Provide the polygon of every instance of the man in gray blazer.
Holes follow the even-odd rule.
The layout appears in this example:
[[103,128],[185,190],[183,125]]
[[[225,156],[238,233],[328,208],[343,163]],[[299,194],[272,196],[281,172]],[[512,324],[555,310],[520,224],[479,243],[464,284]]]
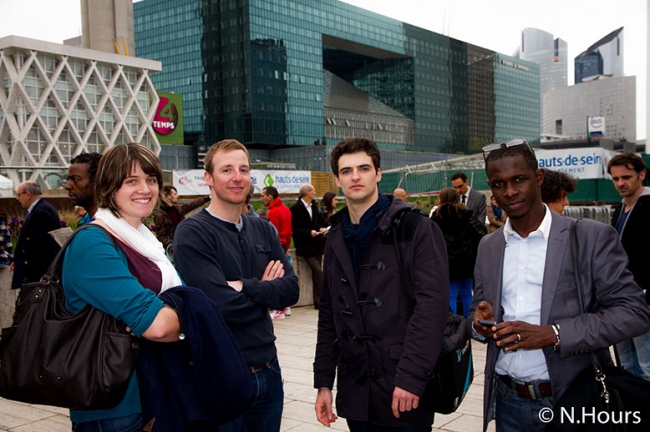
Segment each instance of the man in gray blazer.
[[[589,351],[596,352],[602,364],[612,364],[608,348],[612,345],[648,331],[650,327],[650,311],[644,301],[643,293],[626,267],[627,262],[616,232],[611,226],[590,220],[582,220],[578,225],[578,255],[587,314],[581,315],[574,279],[569,233],[572,220],[551,212],[541,199],[540,187],[545,174],[539,169],[535,155],[524,139],[484,147],[488,183],[498,203],[509,215],[507,223],[492,235],[484,237],[479,247],[475,271],[475,291],[468,324],[475,338],[488,343],[485,374],[484,413],[484,430],[491,419],[496,419],[498,431],[544,430],[544,411],[559,399],[579,373],[591,367]],[[496,321],[496,325],[480,324],[479,320]]]
[[452,186],[454,187],[461,197],[461,203],[465,204],[469,210],[472,210],[472,214],[476,217],[478,221],[484,224],[486,219],[486,198],[484,194],[470,187],[468,181],[466,174],[462,172],[458,172],[452,175],[451,180]]

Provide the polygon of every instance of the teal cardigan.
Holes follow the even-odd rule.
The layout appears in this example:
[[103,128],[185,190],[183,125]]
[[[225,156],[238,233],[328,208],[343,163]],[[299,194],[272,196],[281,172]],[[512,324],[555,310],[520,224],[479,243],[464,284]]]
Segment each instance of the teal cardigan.
[[[125,322],[139,338],[150,327],[163,304],[154,292],[144,288],[130,272],[126,256],[119,248],[115,248],[107,235],[100,228],[84,230],[78,233],[68,247],[65,254],[62,275],[63,286],[66,298],[66,308],[72,312],[77,312],[89,304]],[[122,417],[141,413],[140,397],[136,374],[134,372],[125,396],[115,408],[103,410],[70,410],[71,421],[75,423]]]

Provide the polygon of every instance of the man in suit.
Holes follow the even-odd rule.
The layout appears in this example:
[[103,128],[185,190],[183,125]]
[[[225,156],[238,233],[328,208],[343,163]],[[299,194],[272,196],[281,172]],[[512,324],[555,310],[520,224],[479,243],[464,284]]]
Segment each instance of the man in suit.
[[[643,183],[646,175],[646,168],[642,158],[631,152],[627,152],[613,156],[608,165],[608,171],[617,190],[622,197],[622,204],[615,210],[612,220],[612,224],[618,232],[629,261],[628,268],[634,276],[635,281],[645,292],[646,303],[650,306],[650,269],[647,258],[647,249],[650,242],[650,227],[648,223],[650,219],[650,188],[644,187]],[[650,380],[650,332],[644,334],[617,344],[617,348],[622,366],[637,376]]]
[[[51,204],[41,198],[42,192],[41,188],[35,181],[28,181],[19,184],[16,194],[16,198],[27,212],[19,237],[14,254],[14,261],[9,268],[13,271],[12,289],[20,289],[24,283],[38,281],[47,271],[51,262],[60,248],[49,232],[60,228],[60,220],[57,212]],[[14,313],[14,324],[18,316]]]
[[458,172],[452,175],[451,180],[452,185],[460,195],[462,203],[466,205],[468,209],[472,210],[472,213],[481,223],[485,223],[486,215],[486,198],[484,194],[470,187],[468,183],[468,179],[465,173],[461,172]]
[[[488,184],[498,203],[508,215],[505,225],[492,235],[484,237],[479,248],[475,272],[475,291],[468,324],[475,338],[488,344],[485,372],[484,411],[484,430],[490,420],[496,419],[498,431],[543,430],[546,425],[540,419],[540,412],[558,400],[580,373],[592,367],[589,351],[595,352],[602,364],[612,364],[608,349],[611,345],[646,332],[650,329],[650,312],[638,287],[626,267],[627,262],[615,230],[608,225],[589,220],[580,220],[577,231],[579,248],[578,254],[587,313],[581,316],[574,279],[569,230],[572,220],[554,213],[542,202],[540,189],[544,176],[533,151],[523,139],[484,147]],[[497,325],[482,325],[479,320],[497,321]]]
[[321,216],[315,199],[316,195],[316,191],[313,185],[309,184],[303,184],[299,190],[300,196],[298,200],[290,209],[294,245],[296,250],[296,255],[304,258],[311,271],[314,308],[318,310],[320,301],[320,294],[322,282],[322,264],[324,227],[324,221]]

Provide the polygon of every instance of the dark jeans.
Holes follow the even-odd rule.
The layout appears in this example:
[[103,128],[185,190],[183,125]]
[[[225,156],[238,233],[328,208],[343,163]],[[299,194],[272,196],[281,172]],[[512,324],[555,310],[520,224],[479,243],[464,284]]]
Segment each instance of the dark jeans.
[[283,407],[284,397],[283,385],[280,366],[277,360],[267,368],[256,372],[252,374],[253,381],[255,389],[255,397],[252,405],[248,411],[236,419],[226,424],[219,427],[219,432],[255,432],[259,431],[272,432],[278,432],[280,428]]
[[347,422],[350,432],[431,432],[432,427],[420,428],[402,428],[382,426],[368,422],[356,421],[351,420],[347,420]]
[[472,301],[473,278],[467,278],[458,280],[450,281],[450,306],[454,314],[461,314],[460,310],[457,313],[457,302],[459,290],[462,301],[462,315],[467,317],[469,313],[469,308]]
[[531,399],[523,398],[516,393],[513,389],[504,383],[501,379],[496,378],[496,432],[504,432],[537,431],[541,432],[545,430],[546,424],[540,420],[540,411],[552,408],[552,397],[537,399]]
[[322,270],[322,255],[317,256],[305,257],[304,258],[311,271],[313,290],[313,296],[314,306],[317,310],[319,308],[321,288],[323,275]]
[[134,432],[141,431],[143,427],[142,423],[141,414],[136,414],[130,416],[92,421],[72,424],[72,432]]

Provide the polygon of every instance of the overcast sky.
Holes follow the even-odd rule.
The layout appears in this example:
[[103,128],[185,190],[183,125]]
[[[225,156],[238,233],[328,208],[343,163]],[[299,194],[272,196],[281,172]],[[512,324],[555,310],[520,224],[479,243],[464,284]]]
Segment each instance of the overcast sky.
[[[624,74],[637,76],[637,139],[644,139],[646,134],[646,90],[647,0],[539,0],[535,1],[517,0],[345,0],[345,2],[398,20],[508,55],[512,54],[519,46],[521,30],[527,27],[534,27],[548,32],[566,41],[568,45],[569,63],[568,84],[573,85],[573,59],[592,44],[612,31],[624,26]],[[80,0],[0,0],[0,37],[11,34],[60,43],[64,40],[81,34]]]

